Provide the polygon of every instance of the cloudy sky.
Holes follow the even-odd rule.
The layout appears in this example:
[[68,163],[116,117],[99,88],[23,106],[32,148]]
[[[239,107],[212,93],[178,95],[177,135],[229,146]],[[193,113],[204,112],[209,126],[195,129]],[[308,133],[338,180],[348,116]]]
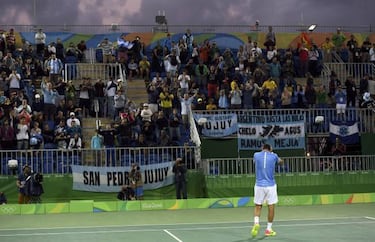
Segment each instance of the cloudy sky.
[[164,10],[169,24],[183,25],[196,24],[215,24],[230,25],[235,24],[242,25],[253,24],[258,19],[262,25],[294,25],[315,23],[320,25],[343,26],[354,26],[375,24],[375,0],[249,0],[1,0],[0,23],[5,24],[39,24],[96,25],[116,23],[129,25],[154,24],[155,17],[159,10]]

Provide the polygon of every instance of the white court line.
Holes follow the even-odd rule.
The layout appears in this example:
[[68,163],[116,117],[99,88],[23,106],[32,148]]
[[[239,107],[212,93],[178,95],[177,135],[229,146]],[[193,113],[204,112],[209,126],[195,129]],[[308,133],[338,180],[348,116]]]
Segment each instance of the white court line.
[[365,218],[369,220],[375,220],[375,217],[370,217],[366,216]]
[[[0,231],[10,231],[14,230],[21,231],[25,230],[29,231],[36,230],[43,230],[66,229],[81,229],[110,228],[114,228],[141,227],[158,226],[163,227],[168,226],[172,226],[195,225],[209,225],[232,224],[236,224],[253,223],[253,220],[247,220],[245,221],[225,221],[217,222],[195,223],[181,223],[159,224],[149,224],[127,225],[116,225],[94,226],[68,226],[60,227],[62,226],[54,227],[22,228],[0,228]],[[303,221],[310,221],[333,220],[339,220],[358,219],[362,219],[365,217],[361,217],[341,217],[319,218],[314,218],[296,219],[278,220],[274,222]]]
[[176,236],[172,233],[165,229],[163,231],[165,232],[177,241],[180,242],[184,242],[181,240]]
[[[30,237],[35,236],[40,236],[63,235],[68,234],[66,235],[91,234],[103,234],[116,233],[139,232],[160,232],[161,229],[133,229],[129,230],[123,229],[125,230],[107,230],[85,231],[75,231],[77,232],[71,231],[65,232],[31,233],[24,233],[0,234],[0,238],[3,237],[7,237],[28,236]],[[361,221],[357,222],[335,222],[327,223],[329,222],[323,223],[307,223],[303,224],[299,223],[295,224],[278,224],[277,227],[300,227],[323,226],[332,226],[343,225],[366,224],[375,224],[375,221]],[[249,226],[222,226],[204,227],[198,226],[200,227],[182,228],[172,228],[168,230],[173,231],[186,231],[207,230],[238,229],[247,228],[248,230]]]

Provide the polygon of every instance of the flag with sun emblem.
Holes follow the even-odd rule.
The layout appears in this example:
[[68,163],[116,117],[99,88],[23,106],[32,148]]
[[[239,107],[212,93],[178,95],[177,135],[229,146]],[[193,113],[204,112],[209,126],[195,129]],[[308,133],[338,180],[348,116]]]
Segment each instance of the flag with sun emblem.
[[334,143],[336,138],[340,138],[341,142],[344,144],[355,144],[359,143],[359,134],[358,123],[354,121],[350,122],[338,122],[332,121],[329,126],[330,136],[330,140],[333,144]]

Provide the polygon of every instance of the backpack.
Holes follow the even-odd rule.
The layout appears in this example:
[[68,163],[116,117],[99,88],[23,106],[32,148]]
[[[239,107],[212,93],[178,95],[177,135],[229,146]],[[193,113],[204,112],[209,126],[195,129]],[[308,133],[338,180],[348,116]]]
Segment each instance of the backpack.
[[171,55],[170,58],[170,63],[173,67],[174,66],[178,65],[177,57],[175,55]]

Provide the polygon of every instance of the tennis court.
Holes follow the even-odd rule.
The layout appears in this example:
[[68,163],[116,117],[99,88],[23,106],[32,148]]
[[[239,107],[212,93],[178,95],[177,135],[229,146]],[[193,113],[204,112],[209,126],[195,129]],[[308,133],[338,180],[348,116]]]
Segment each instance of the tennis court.
[[261,218],[261,229],[259,235],[253,239],[250,235],[253,208],[209,209],[127,212],[86,213],[72,214],[20,215],[0,216],[0,241],[5,242],[35,241],[42,242],[60,241],[69,242],[78,241],[82,242],[91,241],[131,241],[144,242],[148,241],[175,242],[209,241],[222,242],[238,242],[263,240],[284,241],[372,241],[375,234],[375,204],[351,204],[344,205],[299,206],[295,207],[283,206],[277,207],[275,220],[273,228],[277,233],[276,237],[264,237],[262,233],[266,224],[266,210],[263,210]]

